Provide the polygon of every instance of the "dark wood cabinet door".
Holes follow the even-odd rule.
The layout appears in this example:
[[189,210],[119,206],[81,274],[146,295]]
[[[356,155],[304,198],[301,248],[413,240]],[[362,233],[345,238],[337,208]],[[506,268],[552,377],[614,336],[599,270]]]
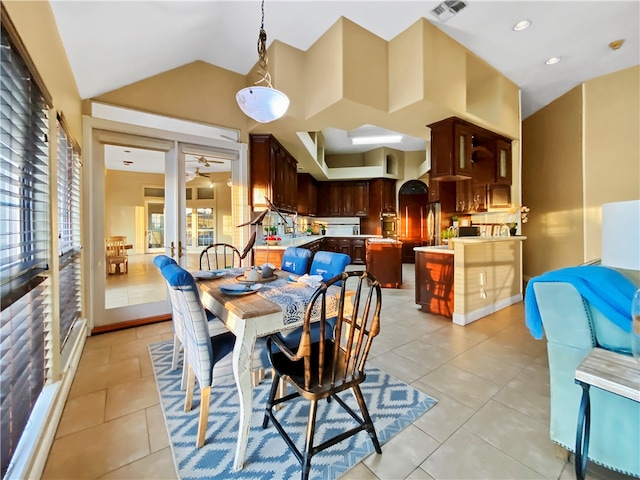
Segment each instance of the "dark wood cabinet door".
[[351,248],[351,239],[347,238],[339,238],[337,241],[337,246],[336,244],[337,250],[337,252],[347,254],[353,260]]
[[439,202],[440,200],[439,192],[440,190],[440,181],[435,180],[430,178],[429,181],[429,197],[428,195],[429,202]]
[[350,183],[351,182],[337,182],[337,190],[341,198],[340,207],[340,216],[354,216],[354,210],[355,192]]
[[454,175],[459,176],[465,176],[471,178],[472,174],[472,130],[465,126],[456,124],[454,127],[454,134],[453,157],[454,163],[453,167]]
[[[382,179],[382,193],[381,210],[390,210],[397,211],[396,192],[396,181],[389,179]],[[380,212],[372,211],[373,214],[377,215]]]
[[353,216],[366,217],[368,213],[369,199],[369,185],[367,181],[358,181],[354,182],[350,182],[349,188],[351,191],[353,210]]
[[489,208],[502,208],[511,206],[511,187],[508,185],[489,185],[488,188],[488,194]]
[[472,207],[472,211],[477,212],[482,212],[487,211],[487,184],[481,184],[473,183],[472,188],[471,203]]
[[343,207],[342,190],[341,186],[339,182],[329,182],[328,195],[328,199],[327,199],[329,208],[327,214],[330,216],[341,216],[343,211]]
[[351,264],[365,264],[366,254],[365,247],[365,243],[363,239],[351,239]]
[[441,253],[417,252],[416,256],[415,277],[415,302],[420,305],[423,311],[443,316],[448,318],[452,318],[454,307],[454,255]]
[[512,165],[511,142],[503,140],[497,140],[496,145],[497,154],[496,155],[496,184],[511,185],[512,183]]
[[272,135],[252,134],[250,138],[250,192],[251,202],[254,207],[267,207],[265,196],[278,208],[290,212],[296,211],[297,205],[297,162]]

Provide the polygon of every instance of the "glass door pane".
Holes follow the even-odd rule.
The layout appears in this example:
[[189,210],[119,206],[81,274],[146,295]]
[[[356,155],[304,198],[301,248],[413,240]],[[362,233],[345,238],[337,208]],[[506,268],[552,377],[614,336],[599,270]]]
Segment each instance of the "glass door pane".
[[154,253],[162,251],[165,247],[165,224],[164,203],[153,203],[147,202],[147,222],[148,226],[147,233],[147,253]]

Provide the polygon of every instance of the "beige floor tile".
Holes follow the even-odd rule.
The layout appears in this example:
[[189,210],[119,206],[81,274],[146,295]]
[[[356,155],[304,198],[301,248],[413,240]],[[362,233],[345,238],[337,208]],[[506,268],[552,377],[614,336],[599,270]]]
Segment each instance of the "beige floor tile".
[[146,421],[144,410],[133,414],[54,440],[43,475],[43,479],[75,479],[94,478],[121,467],[146,456],[150,453],[148,441]]
[[153,367],[150,355],[147,351],[147,354],[142,354],[138,357],[139,359],[141,375],[143,377],[154,376]]
[[137,357],[104,365],[97,366],[91,369],[78,370],[75,377],[68,398],[72,398],[109,387],[121,383],[125,383],[134,379],[141,378],[139,359]]
[[140,410],[159,404],[159,396],[154,376],[148,376],[124,383],[111,386],[107,389],[105,416],[106,421],[121,417]]
[[535,471],[520,463],[497,448],[493,446],[464,429],[460,429],[426,460],[419,466],[435,479],[439,480],[450,479],[489,480],[543,479],[543,477]]
[[173,329],[171,323],[166,321],[153,324],[143,326],[135,328],[137,338],[140,339],[151,337],[168,333],[173,333]]
[[56,433],[56,438],[62,437],[103,423],[105,419],[106,388],[98,391],[70,399],[66,403]]
[[369,360],[367,363],[373,365],[391,375],[409,384],[424,376],[431,369],[423,364],[419,364],[405,358],[392,351],[382,354]]
[[438,401],[438,403],[424,414],[414,421],[413,425],[419,428],[441,443],[447,439],[471,417],[475,412],[475,410],[428,386],[420,381],[411,385],[424,392]]
[[456,333],[451,326],[441,329],[435,332],[422,337],[422,340],[426,343],[437,346],[441,348],[445,348],[454,354],[457,355],[462,353],[485,340],[487,337],[482,334],[474,334],[467,336]]
[[150,344],[157,343],[162,341],[161,334],[154,335],[144,338],[118,344],[111,347],[111,358],[112,362],[117,362],[115,361],[146,355],[148,356],[148,345]]
[[522,370],[522,367],[501,363],[486,354],[482,349],[478,348],[481,344],[472,348],[453,359],[449,364],[465,370],[500,386],[504,386]]
[[124,342],[128,342],[136,339],[135,329],[126,329],[113,332],[90,336],[85,343],[84,351],[92,350],[97,348],[101,348]]
[[145,409],[149,438],[151,452],[156,452],[170,445],[165,421],[160,404]]
[[422,377],[420,381],[442,392],[456,400],[474,409],[478,409],[500,390],[499,386],[467,371],[448,364],[446,364]]
[[404,480],[434,480],[433,477],[420,468],[417,468],[411,472]]
[[560,475],[565,462],[556,457],[553,443],[549,437],[549,428],[547,424],[535,420],[523,414],[492,400],[475,414],[462,428],[467,430],[539,473],[546,478],[556,478]]
[[390,480],[402,478],[408,475],[434,451],[440,445],[439,443],[417,427],[411,425],[399,433],[382,446],[383,451],[382,455],[371,455],[362,462],[381,480]]
[[359,463],[351,469],[338,478],[341,480],[378,480],[374,473],[369,470],[363,463]]
[[99,477],[102,480],[138,480],[142,479],[165,480],[172,480],[178,478],[175,467],[171,450],[168,447],[159,451]]
[[102,347],[91,349],[85,349],[82,354],[80,361],[78,365],[78,369],[89,369],[93,368],[97,366],[104,365],[110,363],[111,359],[111,346]]
[[414,340],[395,350],[397,354],[415,362],[419,362],[432,370],[437,368],[453,358],[456,355],[448,349],[426,343],[422,340]]

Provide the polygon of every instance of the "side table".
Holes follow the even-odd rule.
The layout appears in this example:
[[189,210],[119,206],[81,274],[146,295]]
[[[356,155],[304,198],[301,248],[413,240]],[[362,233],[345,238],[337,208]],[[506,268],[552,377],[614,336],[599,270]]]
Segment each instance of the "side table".
[[589,433],[590,427],[590,398],[589,393],[590,385],[640,403],[640,363],[635,358],[600,348],[593,348],[575,371],[575,382],[581,386],[583,390],[578,416],[575,453],[575,471],[577,480],[583,480],[588,460]]

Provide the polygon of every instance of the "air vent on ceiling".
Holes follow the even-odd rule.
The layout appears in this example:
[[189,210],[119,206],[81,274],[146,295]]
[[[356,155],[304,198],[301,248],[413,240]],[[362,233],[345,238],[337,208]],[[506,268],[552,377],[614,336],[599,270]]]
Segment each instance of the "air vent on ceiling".
[[441,3],[433,9],[431,11],[432,14],[438,18],[442,22],[444,23],[468,5],[465,2],[460,0],[448,0]]

